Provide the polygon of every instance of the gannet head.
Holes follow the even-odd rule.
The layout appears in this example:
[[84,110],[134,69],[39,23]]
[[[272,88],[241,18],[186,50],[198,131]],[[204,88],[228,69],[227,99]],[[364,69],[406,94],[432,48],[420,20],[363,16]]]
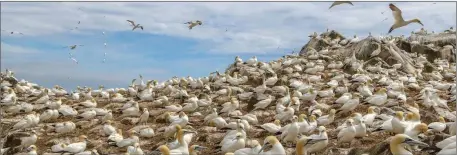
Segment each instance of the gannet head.
[[347,119],[346,124],[348,127],[353,125],[353,119]]
[[445,120],[443,116],[439,116],[439,122],[444,123],[445,123]]
[[166,145],[162,145],[160,146],[155,150],[161,151],[159,152],[163,153],[169,153],[170,150],[169,149]]
[[316,121],[316,116],[315,115],[311,115],[309,118],[309,122],[313,122]]
[[392,151],[392,147],[398,147],[399,144],[418,145],[421,146],[428,147],[428,144],[418,141],[413,139],[407,135],[403,134],[397,134],[391,139],[390,144],[391,149]]
[[423,123],[419,124],[417,124],[414,129],[417,131],[420,131],[422,133],[426,133],[428,131],[428,127],[427,124]]
[[88,142],[88,140],[87,136],[83,135],[81,135],[78,137],[80,141],[84,141]]
[[318,129],[319,132],[323,132],[327,130],[326,129],[324,126],[319,126]]
[[371,114],[375,113],[374,110],[376,107],[372,106],[370,106],[367,111],[368,111],[369,114]]
[[279,126],[280,124],[280,120],[276,119],[274,122],[274,124]]
[[404,113],[401,111],[398,111],[394,114],[396,114],[395,118],[396,117],[401,120],[403,120]]
[[274,136],[270,136],[266,137],[264,141],[264,145],[262,147],[260,151],[259,149],[259,153],[263,151],[265,148],[276,144],[279,143],[278,139]]

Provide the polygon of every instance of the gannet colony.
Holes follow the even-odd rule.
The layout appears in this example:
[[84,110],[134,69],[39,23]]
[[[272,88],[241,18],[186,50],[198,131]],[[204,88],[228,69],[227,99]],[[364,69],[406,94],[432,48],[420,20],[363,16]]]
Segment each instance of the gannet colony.
[[[291,54],[270,62],[262,62],[253,57],[244,62],[239,56],[223,73],[217,71],[205,77],[177,77],[161,83],[155,80],[133,79],[130,85],[125,88],[103,88],[78,87],[74,90],[65,90],[57,85],[52,88],[45,88],[30,81],[16,79],[13,71],[1,72],[1,109],[0,142],[1,154],[48,155],[107,155],[111,154],[140,155],[195,155],[199,154],[216,155],[366,155],[456,155],[456,65],[455,53],[456,33],[452,28],[438,33],[431,33],[423,29],[418,32],[412,32],[409,37],[402,36],[368,37],[360,39],[356,36],[346,38],[334,30],[309,35],[310,41],[296,54]],[[131,22],[134,29],[142,27]]]

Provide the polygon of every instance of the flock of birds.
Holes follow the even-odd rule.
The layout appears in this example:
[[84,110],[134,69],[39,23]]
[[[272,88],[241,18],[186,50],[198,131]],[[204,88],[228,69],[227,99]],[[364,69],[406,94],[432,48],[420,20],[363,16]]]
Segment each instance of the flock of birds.
[[[160,83],[156,80],[133,79],[128,88],[114,88],[106,89],[101,85],[95,90],[89,87],[78,87],[70,92],[57,85],[53,88],[46,88],[28,81],[16,79],[13,71],[7,70],[0,75],[1,98],[0,105],[0,155],[55,155],[66,154],[83,155],[114,154],[137,155],[153,154],[172,155],[220,154],[231,155],[299,155],[316,154],[379,155],[410,155],[422,152],[439,155],[456,155],[456,137],[455,106],[457,91],[455,82],[456,72],[456,64],[438,58],[432,64],[437,70],[427,74],[420,69],[414,74],[407,74],[401,71],[402,63],[386,67],[382,63],[350,65],[357,68],[357,73],[349,74],[343,71],[347,64],[341,61],[331,61],[327,58],[337,57],[342,43],[338,42],[339,48],[324,48],[319,51],[311,48],[303,55],[292,54],[271,62],[260,62],[255,56],[245,61],[237,56],[233,64],[223,73],[216,71],[205,77],[176,77]],[[417,19],[403,21],[400,10],[394,4],[388,4],[396,21],[388,32],[413,22],[423,24]],[[414,57],[415,64],[423,67],[428,60],[423,54]],[[133,31],[139,28],[143,30],[143,26],[128,19]],[[189,29],[202,24],[199,20],[187,22]],[[437,116],[437,109],[449,112],[454,116]],[[357,42],[358,37],[347,41],[346,46]],[[379,38],[387,43],[397,38]],[[377,57],[381,51],[373,51],[372,57]],[[351,2],[335,2],[330,8],[337,5]],[[73,45],[67,48],[74,49],[79,45]],[[317,32],[309,37],[318,37]]]
[[[456,154],[456,142],[455,103],[456,97],[455,70],[456,64],[438,58],[432,64],[438,69],[430,73],[418,71],[414,74],[407,74],[400,70],[401,64],[384,67],[381,63],[351,66],[358,66],[356,75],[344,72],[345,63],[341,61],[329,61],[328,57],[337,57],[339,49],[324,48],[320,51],[309,48],[305,55],[287,55],[278,60],[266,63],[258,61],[255,56],[245,61],[237,56],[234,63],[223,73],[215,72],[206,77],[194,78],[190,77],[174,78],[160,83],[155,80],[144,81],[141,75],[137,84],[135,78],[127,88],[117,88],[105,89],[102,85],[96,91],[89,87],[78,87],[69,93],[58,85],[50,89],[25,80],[17,80],[12,71],[7,70],[1,74],[2,99],[0,103],[1,109],[1,154],[41,154],[45,155],[62,154],[88,155],[105,154],[128,154],[132,155],[155,154],[172,155],[176,154],[191,155],[208,153],[213,154],[240,155],[338,154],[359,155],[409,155],[425,152],[440,155]],[[429,61],[424,55],[419,55],[413,58],[418,67]],[[437,108],[452,114],[453,116],[438,116]],[[387,42],[393,38],[380,38]]]

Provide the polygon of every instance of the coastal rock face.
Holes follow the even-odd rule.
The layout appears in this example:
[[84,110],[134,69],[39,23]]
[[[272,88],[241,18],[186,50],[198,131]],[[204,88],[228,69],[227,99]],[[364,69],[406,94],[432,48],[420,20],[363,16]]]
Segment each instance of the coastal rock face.
[[[389,65],[400,63],[402,64],[402,70],[408,73],[413,73],[414,68],[417,68],[413,59],[419,55],[424,55],[430,63],[439,58],[452,62],[455,62],[455,55],[456,33],[424,34],[411,34],[411,36],[407,38],[401,37],[392,37],[392,36],[381,38],[369,36],[355,43],[350,43],[350,39],[347,39],[339,33],[332,30],[333,31],[323,33],[316,37],[310,38],[309,42],[303,46],[300,52],[300,55],[306,55],[306,54],[310,48],[320,52],[322,49],[335,50],[335,60],[343,61],[348,58],[354,57],[358,60],[369,61],[374,57],[371,56],[374,51],[380,48],[381,52],[376,56]],[[350,66],[351,61],[344,61]],[[425,72],[429,72],[432,70],[426,69]],[[380,61],[379,59],[374,61]]]

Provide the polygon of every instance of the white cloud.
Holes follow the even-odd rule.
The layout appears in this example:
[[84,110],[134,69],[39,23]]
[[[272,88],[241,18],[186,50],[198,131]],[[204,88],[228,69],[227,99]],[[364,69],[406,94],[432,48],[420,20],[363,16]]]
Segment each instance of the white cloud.
[[1,43],[0,48],[2,53],[13,54],[33,54],[40,53],[37,50],[24,47],[18,46],[13,45],[2,42]]
[[[149,33],[197,39],[205,47],[209,47],[209,52],[220,53],[256,53],[275,52],[278,46],[286,48],[299,48],[306,43],[308,34],[315,31],[321,32],[328,28],[340,31],[347,35],[356,34],[360,36],[367,36],[368,32],[377,35],[386,33],[392,23],[391,12],[388,8],[388,2],[368,3],[354,2],[354,6],[346,5],[337,6],[329,10],[330,3],[316,2],[279,2],[275,3],[249,2],[205,2],[199,3],[165,2],[147,2],[143,3],[135,2],[106,2],[102,3],[96,2],[67,2],[57,3],[51,2],[41,3],[23,2],[19,3],[11,2],[3,2],[1,7],[3,12],[1,20],[6,22],[1,22],[2,29],[20,31],[28,35],[42,36],[60,33],[69,33],[68,30],[76,26],[78,21],[81,21],[79,33],[89,34],[94,31],[131,31],[130,27],[125,20],[130,19],[145,26],[145,31],[139,33]],[[417,2],[413,3],[395,3],[402,11],[405,19],[419,18],[424,24],[426,29],[437,31],[441,31],[451,26],[455,26],[456,10],[454,3],[438,2],[434,5],[430,2]],[[204,25],[189,31],[183,23],[187,21],[201,19]],[[394,34],[407,34],[411,31],[421,27],[414,24],[394,31]],[[381,22],[387,16],[388,20]],[[81,7],[83,11],[77,10]],[[385,11],[384,15],[380,13]]]

